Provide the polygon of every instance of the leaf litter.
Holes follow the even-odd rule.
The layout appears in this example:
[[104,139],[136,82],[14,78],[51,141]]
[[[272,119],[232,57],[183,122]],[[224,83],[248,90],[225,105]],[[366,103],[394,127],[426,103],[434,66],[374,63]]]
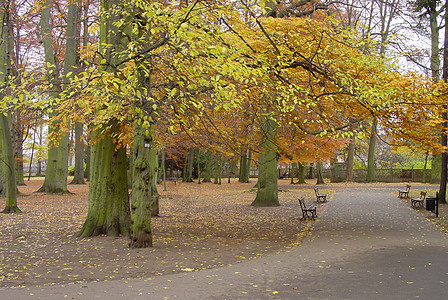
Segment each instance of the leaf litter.
[[[35,193],[43,182],[37,181],[27,181],[27,185],[18,188],[25,196],[19,198],[18,204],[23,214],[0,214],[0,288],[91,281],[103,281],[132,278],[141,278],[227,266],[264,255],[285,251],[299,244],[310,227],[311,222],[300,222],[301,212],[296,198],[304,196],[309,202],[314,202],[313,190],[291,185],[286,192],[279,192],[280,208],[257,208],[249,206],[256,194],[250,191],[254,183],[242,184],[232,180],[232,184],[191,183],[169,184],[166,192],[159,185],[160,201],[160,216],[152,218],[152,227],[154,238],[154,248],[132,249],[128,248],[129,240],[125,237],[106,237],[78,238],[77,234],[86,219],[88,203],[88,185],[68,185],[72,194],[58,195]],[[4,199],[0,199],[0,205],[4,205]]]

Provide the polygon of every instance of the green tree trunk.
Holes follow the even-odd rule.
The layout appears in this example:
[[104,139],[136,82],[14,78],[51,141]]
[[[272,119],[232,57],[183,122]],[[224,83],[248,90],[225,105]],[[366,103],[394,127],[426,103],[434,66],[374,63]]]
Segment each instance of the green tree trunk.
[[212,154],[211,152],[207,150],[205,156],[205,162],[204,177],[202,181],[203,182],[211,182],[212,172],[212,162],[211,157],[212,159]]
[[216,184],[220,185],[222,181],[222,158],[220,154],[216,154],[215,157],[215,178],[213,183]]
[[154,216],[158,216],[159,214],[159,200],[160,196],[157,190],[157,181],[159,169],[158,166],[158,152],[156,148],[151,147],[150,156],[150,166],[149,164],[152,180],[150,181],[151,187],[151,198],[152,204],[151,215]]
[[71,183],[72,184],[85,184],[84,177],[84,148],[82,140],[83,132],[83,123],[79,122],[75,122],[75,164],[74,177]]
[[243,150],[245,151],[241,151],[240,159],[239,178],[239,182],[247,183],[248,182],[246,177],[247,171],[247,161],[248,163],[247,156],[247,150]]
[[[91,159],[89,197],[89,206],[86,220],[79,234],[82,237],[104,234],[115,236],[119,235],[130,236],[131,226],[130,208],[129,201],[127,175],[127,160],[126,149],[123,147],[118,147],[114,142],[113,136],[119,133],[120,127],[116,120],[110,120],[109,124],[105,124],[105,128],[110,128],[106,133],[99,129],[93,131],[91,139],[96,142],[91,146]],[[106,16],[102,13],[100,23],[100,52],[109,65],[114,65],[118,60],[116,52],[124,48],[122,31],[115,27],[115,23],[119,20],[118,9],[110,13]],[[101,3],[101,12],[107,12],[119,5],[121,1],[117,0],[107,1],[103,0]],[[113,71],[113,69],[108,69],[104,67],[105,71]]]
[[[17,191],[16,166],[14,157],[13,142],[11,134],[10,122],[11,118],[3,112],[0,115],[0,167],[2,180],[2,187],[3,191],[6,196],[6,204],[2,213],[12,213],[21,212],[17,205]],[[2,85],[6,85],[7,77],[10,73],[11,67],[11,32],[10,12],[9,1],[2,0],[0,3],[0,16],[2,23],[0,26],[0,35],[2,43],[0,43],[0,82]]]
[[[39,190],[39,192],[59,193],[64,193],[68,192],[67,187],[68,165],[68,151],[69,139],[68,134],[65,133],[58,137],[56,143],[50,143],[50,147],[48,151],[48,161],[45,178],[43,185]],[[47,76],[49,83],[53,88],[49,93],[49,98],[58,98],[60,90],[59,75],[56,58],[54,53],[52,36],[51,35],[50,14],[50,10],[53,0],[46,0],[42,9],[40,22],[42,39],[47,67]],[[52,134],[56,132],[60,132],[58,125],[65,126],[64,124],[51,124],[49,127],[49,133]]]
[[129,200],[127,178],[127,161],[126,150],[123,146],[117,149],[117,145],[113,141],[111,134],[119,128],[115,125],[109,134],[105,134],[99,130],[93,133],[93,138],[97,141],[91,148],[92,169],[91,170],[91,181],[89,189],[89,201],[88,214],[85,222],[79,234],[80,237],[94,236],[104,234],[111,236],[117,236],[119,235],[130,236],[130,221]]
[[264,134],[262,138],[259,162],[259,171],[257,195],[251,205],[261,207],[271,207],[280,205],[278,198],[278,176],[277,171],[278,159],[278,155],[276,151],[275,141],[277,137],[277,125],[276,121],[267,118],[262,125],[262,131]]
[[245,183],[249,183],[250,179],[250,174],[251,160],[252,152],[247,150],[244,150],[241,155],[240,162],[239,182]]
[[164,148],[161,152],[161,157],[162,155],[161,162],[161,171],[163,186],[163,191],[167,191],[166,180],[166,153]]
[[348,150],[346,164],[346,172],[345,181],[349,182],[353,182],[354,168],[354,161],[355,149],[356,137],[354,131],[354,125],[352,124],[351,123],[350,127],[352,135],[348,146]]
[[131,205],[131,217],[132,221],[131,232],[131,239],[130,248],[144,248],[153,246],[152,245],[151,217],[153,208],[152,197],[152,185],[154,173],[151,169],[151,155],[152,140],[150,132],[138,125],[137,124],[134,133],[133,158],[132,196]]
[[369,182],[374,182],[376,181],[375,172],[375,153],[376,141],[377,121],[375,117],[372,126],[370,140],[369,144],[368,161],[367,172],[367,176],[366,181]]

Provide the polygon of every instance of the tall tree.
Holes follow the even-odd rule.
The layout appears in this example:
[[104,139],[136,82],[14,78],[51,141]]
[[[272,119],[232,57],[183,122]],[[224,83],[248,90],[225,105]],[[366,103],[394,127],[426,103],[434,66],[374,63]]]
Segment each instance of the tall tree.
[[[119,133],[121,128],[117,119],[110,119],[105,127],[106,131],[99,128],[94,130],[92,137],[94,143],[91,147],[91,167],[89,197],[89,205],[87,217],[79,236],[84,237],[105,234],[113,236],[123,235],[130,236],[131,225],[127,177],[127,163],[126,148],[116,143],[115,135]],[[117,70],[113,67],[119,63],[119,52],[126,48],[127,44],[125,35],[116,25],[120,18],[120,9],[122,1],[118,0],[108,1],[103,0],[101,4],[100,37],[100,51],[102,58],[102,70],[113,73]]]
[[[40,192],[59,193],[64,193],[68,192],[67,187],[68,165],[68,155],[69,137],[67,133],[66,124],[59,122],[54,122],[48,126],[50,135],[54,135],[54,141],[50,143],[48,154],[48,162],[43,185],[39,190]],[[40,21],[42,42],[44,48],[47,76],[49,83],[49,93],[48,93],[50,105],[55,106],[54,101],[56,101],[60,95],[61,89],[59,78],[59,71],[58,64],[54,50],[52,35],[51,14],[52,0],[46,0],[43,4]]]
[[[6,184],[6,205],[2,213],[8,213],[21,212],[17,205],[16,193],[17,189],[16,178],[16,169],[12,143],[10,122],[11,118],[9,107],[2,107],[4,111],[0,113],[0,168],[2,171],[2,176]],[[0,3],[0,18],[3,22],[0,26],[0,36],[1,40],[0,47],[0,81],[3,86],[7,85],[8,78],[11,73],[11,37],[12,31],[10,19],[10,1],[1,0]],[[2,92],[1,97],[6,97],[5,92]]]

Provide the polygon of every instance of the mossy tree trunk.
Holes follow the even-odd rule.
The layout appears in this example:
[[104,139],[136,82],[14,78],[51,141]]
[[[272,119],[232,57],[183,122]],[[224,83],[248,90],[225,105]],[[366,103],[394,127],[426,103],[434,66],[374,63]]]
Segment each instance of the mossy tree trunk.
[[[69,135],[59,128],[59,126],[66,126],[66,124],[50,124],[49,129],[50,135],[56,133],[57,133],[56,143],[50,143],[48,154],[48,160],[44,183],[38,192],[60,193],[64,193],[68,192],[67,187],[68,165],[68,153]],[[53,1],[51,0],[46,0],[42,9],[40,22],[42,39],[47,67],[47,76],[49,83],[53,88],[49,93],[49,97],[53,99],[59,97],[60,87],[58,65],[54,52],[53,46],[53,42],[51,34],[50,15],[50,11]]]
[[[119,134],[120,128],[117,120],[110,120],[109,124],[105,124],[104,128],[110,128],[105,132],[101,129],[93,130],[91,138],[95,142],[91,147],[91,158],[89,197],[89,206],[86,220],[79,234],[80,237],[92,236],[103,234],[114,236],[122,235],[130,237],[131,225],[130,208],[129,201],[127,175],[127,157],[125,148],[114,143],[113,136]],[[109,63],[104,65],[105,71],[114,71],[107,69],[106,65],[114,65],[118,60],[116,52],[126,47],[121,43],[124,41],[122,31],[115,27],[115,24],[120,17],[117,12],[112,12],[106,16],[102,15],[100,22],[100,50],[103,58]],[[108,11],[113,7],[119,5],[121,1],[117,0],[107,1],[103,0],[100,5],[103,12]]]
[[249,183],[250,179],[251,158],[252,154],[250,150],[245,150],[241,152],[240,163],[239,182],[245,183]]
[[[6,204],[2,213],[14,213],[21,212],[17,205],[17,190],[16,169],[10,123],[11,118],[10,114],[0,113],[0,166],[2,181],[1,189],[6,196]],[[0,43],[0,81],[2,85],[6,85],[7,77],[10,73],[11,67],[11,39],[12,33],[11,29],[9,1],[0,0],[0,17],[2,21],[0,25],[0,35],[2,43]]]
[[205,154],[205,160],[204,177],[202,181],[203,182],[211,182],[212,172],[212,159],[211,161],[212,154],[208,149]]
[[13,150],[11,134],[8,117],[3,114],[0,114],[0,138],[1,160],[2,168],[5,169],[7,175],[6,186],[6,205],[2,213],[10,213],[21,212],[17,205],[17,194],[16,173],[15,162]]
[[[91,176],[91,181],[89,189],[89,201],[88,214],[85,222],[79,234],[80,237],[94,236],[104,234],[112,236],[116,236],[120,235],[129,236],[130,232],[130,221],[129,200],[127,178],[127,162],[126,149],[123,147],[118,148],[111,136],[112,132],[105,134],[99,131],[93,133],[94,137],[97,142],[91,147],[91,157],[92,161]],[[119,126],[113,126],[114,130]]]
[[212,183],[220,185],[222,181],[222,158],[220,154],[215,154],[215,171],[214,182]]
[[303,163],[298,162],[298,177],[297,175],[298,179],[298,184],[302,184],[306,183],[305,178],[305,173],[306,169]]
[[159,169],[158,166],[158,150],[153,147],[151,147],[150,154],[150,166],[149,164],[151,175],[149,183],[151,184],[151,199],[152,203],[151,216],[158,216],[159,214],[159,201],[160,195],[157,190],[157,181]]
[[278,154],[276,151],[275,141],[277,137],[277,124],[275,120],[269,119],[267,118],[262,125],[262,130],[263,134],[261,144],[259,163],[259,172],[257,194],[255,199],[251,205],[261,207],[271,207],[280,205],[278,198],[278,176],[277,172],[278,158]]
[[133,156],[132,189],[131,212],[132,225],[131,228],[131,239],[130,248],[144,248],[152,246],[152,241],[151,218],[153,209],[152,184],[154,173],[151,169],[152,143],[151,133],[140,125],[137,124],[134,132]]
[[75,162],[74,177],[72,181],[71,180],[71,184],[85,184],[84,175],[84,147],[82,139],[83,133],[83,123],[79,122],[75,122]]

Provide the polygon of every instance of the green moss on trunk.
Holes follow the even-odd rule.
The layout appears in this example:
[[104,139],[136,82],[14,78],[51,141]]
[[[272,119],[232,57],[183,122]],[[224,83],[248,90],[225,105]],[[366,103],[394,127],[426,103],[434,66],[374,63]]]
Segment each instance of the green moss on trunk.
[[257,195],[251,205],[261,207],[271,207],[280,205],[278,198],[278,183],[277,181],[278,177],[277,173],[278,155],[276,151],[276,147],[274,142],[277,136],[277,125],[275,120],[267,119],[263,125],[263,131],[264,135],[262,138],[261,149],[259,161],[259,173]]
[[143,248],[152,246],[151,218],[152,212],[152,182],[154,178],[154,174],[150,167],[152,161],[151,156],[152,139],[149,132],[144,129],[140,125],[136,125],[134,134],[133,155],[134,162],[133,165],[131,211],[131,217],[132,221],[131,230],[131,237],[130,248]]
[[92,157],[91,180],[89,191],[89,206],[87,218],[79,234],[80,237],[94,236],[102,234],[113,236],[117,236],[121,235],[130,236],[130,215],[127,176],[127,164],[126,149],[122,147],[117,149],[116,145],[114,144],[110,133],[105,134],[100,132],[94,132],[93,137],[98,142],[92,146],[91,159]]

